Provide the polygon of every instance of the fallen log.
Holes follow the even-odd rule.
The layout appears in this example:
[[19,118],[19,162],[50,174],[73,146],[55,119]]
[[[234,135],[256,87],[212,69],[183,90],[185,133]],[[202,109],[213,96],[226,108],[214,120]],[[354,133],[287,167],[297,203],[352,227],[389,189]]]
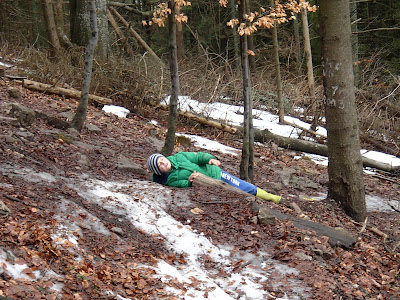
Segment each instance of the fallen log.
[[[296,217],[279,212],[264,205],[259,205],[252,199],[252,208],[255,213],[259,214],[260,210],[269,214],[280,220],[288,220],[292,221],[295,227],[299,229],[311,230],[315,231],[318,236],[326,236],[329,238],[328,242],[333,246],[340,246],[347,249],[352,247],[356,242],[356,238],[348,232],[342,228],[338,229],[334,228],[318,223]],[[254,196],[250,195],[247,193],[229,185],[225,182],[208,177],[202,174],[201,174],[193,180],[193,186],[204,186],[224,189],[233,194],[243,195],[254,199]]]
[[[81,92],[77,90],[58,87],[47,84],[42,83],[26,79],[24,79],[22,83],[24,87],[29,89],[47,93],[60,95],[63,96],[71,98],[78,99],[78,101],[81,97]],[[96,102],[102,104],[112,104],[112,100],[111,99],[89,94],[89,99],[88,97],[89,102]]]
[[[308,141],[281,136],[273,133],[266,129],[262,130],[254,129],[254,142],[266,143],[272,141],[280,147],[297,151],[328,157],[328,149],[326,145],[315,143]],[[179,115],[196,121],[199,123],[219,129],[226,132],[242,136],[243,127],[237,126],[231,126],[227,124],[207,119],[189,112],[180,111]],[[392,173],[400,172],[400,166],[393,166],[389,164],[380,162],[366,157],[362,157],[364,167],[369,167]],[[165,110],[169,110],[168,105],[151,103]]]
[[[213,127],[228,133],[235,134],[238,132],[237,128],[228,125],[221,122],[213,121],[215,120],[210,120],[200,116],[198,116],[192,113],[183,111],[178,111],[179,115],[180,115],[195,121],[201,124]],[[169,110],[168,106],[164,104],[153,104],[156,106],[161,108],[165,110]]]
[[[267,129],[261,130],[254,129],[254,141],[264,143],[272,141],[280,147],[284,148],[323,156],[328,157],[328,147],[325,145],[297,139],[285,137],[274,134]],[[399,172],[400,170],[400,166],[393,166],[389,164],[380,162],[366,157],[362,157],[364,167],[370,167],[392,173]]]

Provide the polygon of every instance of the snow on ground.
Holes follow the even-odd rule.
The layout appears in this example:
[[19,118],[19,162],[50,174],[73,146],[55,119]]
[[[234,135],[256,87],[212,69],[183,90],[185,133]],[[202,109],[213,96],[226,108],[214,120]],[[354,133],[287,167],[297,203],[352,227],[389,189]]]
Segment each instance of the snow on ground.
[[[4,173],[23,178],[27,181],[44,182],[48,184],[55,184],[59,180],[67,182],[69,187],[74,189],[86,200],[91,201],[116,214],[124,215],[133,225],[149,234],[156,235],[164,239],[166,246],[176,253],[185,255],[188,261],[187,265],[178,267],[161,260],[155,266],[142,266],[149,268],[155,268],[157,274],[164,281],[177,280],[185,286],[186,290],[174,290],[171,286],[170,291],[175,293],[180,299],[264,299],[270,296],[268,292],[262,289],[260,283],[267,280],[272,271],[277,271],[282,274],[289,273],[297,274],[299,271],[271,259],[268,253],[253,254],[249,252],[235,253],[230,245],[217,245],[201,233],[197,232],[190,227],[190,219],[184,224],[176,220],[165,211],[172,197],[169,189],[154,183],[135,180],[128,182],[109,182],[93,179],[88,174],[76,179],[56,177],[50,174],[42,172],[38,173],[28,168],[4,165],[0,170]],[[211,118],[222,119],[237,126],[242,120],[242,107],[219,103],[203,104],[182,96],[179,109],[186,110],[192,109],[199,113],[203,112]],[[61,245],[68,242],[72,245],[71,250],[79,247],[79,241],[69,233],[80,229],[78,224],[69,223],[63,216],[66,210],[81,214],[82,209],[75,204],[64,200],[60,202],[60,209],[57,218],[60,223],[59,227],[54,229],[53,239]],[[266,112],[254,110],[256,117],[254,124],[258,129],[266,128],[277,134],[296,137],[296,130],[289,126],[278,125],[278,117]],[[243,258],[252,263],[238,273],[231,274],[229,278],[221,277],[215,272],[203,268],[201,262],[201,255],[208,255],[223,269],[230,275],[232,263]],[[218,151],[235,155],[239,150],[221,144],[204,138],[191,135],[186,135],[204,149]],[[0,253],[0,264],[13,278],[23,278],[30,279],[21,271],[27,266],[10,263],[6,257],[14,255],[3,250]],[[391,209],[382,205],[382,198],[367,196],[367,207],[371,210]],[[100,234],[110,234],[105,226],[98,219],[88,217],[90,221],[87,225]],[[395,165],[400,165],[400,159],[386,155],[373,153],[373,158]],[[296,290],[284,299],[295,299],[300,295],[306,295],[307,291],[293,278]],[[116,107],[112,107],[107,111],[114,114],[116,110],[121,117],[127,116],[126,110]],[[189,199],[180,199],[186,206]],[[204,298],[204,291],[208,291],[208,297]],[[46,275],[37,273],[36,278]],[[290,121],[299,124],[297,120],[292,119]],[[71,210],[71,204],[76,207]]]
[[[188,111],[200,114],[202,114],[207,117],[225,122],[232,125],[238,126],[243,123],[243,107],[234,105],[216,102],[212,103],[201,103],[186,96],[179,96],[179,110]],[[267,129],[273,133],[284,137],[297,138],[299,134],[302,130],[289,125],[283,125],[279,124],[279,117],[269,112],[256,109],[253,109],[253,122],[254,128],[261,129],[259,130]],[[393,166],[400,166],[400,158],[376,151],[370,151],[363,149],[361,152],[363,156]],[[310,129],[310,124],[293,117],[285,116],[285,121],[295,124],[304,128]],[[316,155],[304,154],[316,162],[322,164],[327,165],[329,160],[325,157]],[[316,132],[324,136],[328,135],[326,129],[322,127],[318,127]],[[169,96],[163,100],[166,105],[169,101]]]
[[[185,290],[178,290],[171,287],[166,287],[180,299],[213,299],[217,300],[232,299],[259,299],[274,298],[264,289],[260,283],[267,281],[272,272],[299,274],[298,270],[291,268],[272,259],[268,253],[253,254],[249,252],[242,251],[238,252],[229,245],[216,245],[202,233],[192,229],[188,219],[184,224],[176,220],[166,212],[171,201],[180,201],[187,205],[188,198],[172,199],[170,189],[151,182],[136,180],[132,180],[128,182],[108,182],[92,178],[86,174],[80,177],[72,178],[57,177],[78,193],[83,199],[97,204],[109,211],[123,216],[135,226],[150,235],[159,237],[165,240],[165,245],[176,254],[183,254],[188,264],[178,266],[169,264],[160,259],[155,266],[140,265],[141,268],[147,268],[155,270],[158,277],[165,282],[177,281],[184,286]],[[55,228],[45,228],[51,232],[53,240],[59,245],[79,254],[79,240],[72,233],[82,234],[81,227],[90,228],[100,234],[109,235],[107,228],[96,218],[92,216],[74,203],[67,201],[60,196],[59,208],[55,217],[59,225]],[[43,183],[49,185],[58,183],[47,179],[55,177],[42,171],[39,176],[34,170],[27,168],[18,168],[18,166],[2,165],[1,171],[11,177],[15,176],[28,181],[32,178],[41,178]],[[30,279],[22,272],[28,266],[9,263],[6,257],[14,254],[1,251],[0,256],[0,267],[4,261],[4,268],[12,277]],[[210,258],[230,276],[219,275],[217,270],[208,270],[204,268],[201,262],[204,255]],[[300,295],[308,294],[300,282],[293,279],[291,283],[294,288],[293,294],[281,299],[300,299]],[[85,224],[75,224],[75,218],[65,218],[65,214],[84,214],[88,216]],[[245,258],[248,264],[238,273],[231,273],[236,262]],[[45,276],[38,271],[34,275],[37,280]],[[54,288],[59,291],[60,286]]]

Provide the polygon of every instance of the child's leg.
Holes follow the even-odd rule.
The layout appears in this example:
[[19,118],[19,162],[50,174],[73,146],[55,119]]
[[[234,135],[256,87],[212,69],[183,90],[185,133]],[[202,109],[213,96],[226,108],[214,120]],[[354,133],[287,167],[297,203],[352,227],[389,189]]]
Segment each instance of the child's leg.
[[221,180],[227,183],[248,193],[268,201],[273,201],[273,202],[278,204],[281,200],[281,196],[279,196],[268,193],[252,184],[247,182],[232,175],[222,170],[221,171]]
[[241,189],[241,190],[253,195],[256,196],[257,192],[257,187],[254,185],[234,176],[222,170],[221,171],[221,180],[229,184],[230,185],[235,187]]

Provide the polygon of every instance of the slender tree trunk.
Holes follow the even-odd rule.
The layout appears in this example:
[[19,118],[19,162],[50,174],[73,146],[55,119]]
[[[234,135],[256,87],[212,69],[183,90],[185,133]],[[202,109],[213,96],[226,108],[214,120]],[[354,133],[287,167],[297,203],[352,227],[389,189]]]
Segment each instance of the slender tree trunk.
[[[242,72],[243,88],[244,110],[243,142],[242,149],[242,157],[240,165],[240,178],[244,180],[252,182],[254,173],[254,135],[252,115],[253,104],[252,101],[251,85],[250,70],[248,56],[247,36],[243,34],[240,38],[241,43],[241,58]],[[244,2],[239,3],[239,15],[241,19],[241,22],[244,22],[244,15],[246,11],[244,6]]]
[[[177,58],[179,62],[185,58],[185,52],[183,34],[183,27],[181,22],[176,22],[176,32],[177,38],[176,36],[177,46]],[[179,11],[176,13],[179,14]]]
[[31,0],[29,2],[31,11],[32,25],[31,23],[32,37],[32,43],[36,48],[41,49],[45,49],[49,47],[49,42],[47,37],[46,26],[43,16],[43,9],[42,0]]
[[[238,26],[234,25],[232,30],[234,43],[233,48],[234,46],[234,57],[236,69],[239,69],[240,67],[240,56],[239,41],[237,31],[237,27]],[[230,1],[231,5],[231,19],[236,19],[237,17],[237,10],[236,8],[237,0],[232,0]]]
[[311,128],[312,130],[316,130],[317,125],[319,116],[317,104],[315,96],[315,87],[313,71],[312,53],[311,48],[309,29],[307,11],[308,10],[302,9],[301,14],[302,18],[303,32],[304,44],[306,60],[308,86],[310,101],[311,110],[313,115],[313,120]]
[[114,30],[118,38],[121,42],[127,54],[134,60],[135,56],[133,51],[127,39],[122,32],[112,14],[109,9],[107,13],[108,20],[110,24]]
[[57,30],[54,15],[54,10],[53,3],[49,0],[44,0],[43,2],[44,12],[44,16],[47,28],[47,29],[49,40],[51,44],[51,53],[52,57],[57,57],[61,49],[60,42],[58,38]]
[[[282,93],[282,84],[280,68],[279,53],[279,47],[278,40],[277,27],[278,25],[275,21],[273,29],[272,27],[273,44],[274,56],[274,57],[276,73],[277,95],[277,99],[279,114],[279,123],[283,124],[284,122],[284,109]],[[274,0],[270,0],[270,3],[271,7],[275,7],[275,3]]]
[[98,39],[98,32],[96,12],[96,7],[95,0],[89,0],[88,6],[90,19],[90,26],[92,33],[86,48],[85,67],[83,77],[83,83],[81,97],[77,110],[73,119],[71,122],[71,127],[81,132],[81,130],[86,119],[86,115],[87,111],[88,103],[89,92],[92,72],[93,58],[97,43]]
[[360,152],[360,145],[354,86],[354,77],[352,64],[351,35],[349,4],[347,0],[319,0],[323,63],[324,98],[328,136],[327,141],[329,162],[328,169],[329,180],[328,197],[338,202],[347,214],[357,221],[363,221],[366,215],[365,192],[363,180],[362,158]]
[[161,151],[162,155],[168,156],[172,154],[175,143],[176,126],[178,97],[180,87],[178,69],[177,47],[176,40],[176,23],[175,16],[176,12],[174,0],[168,0],[168,6],[172,13],[168,17],[169,44],[170,60],[171,93],[169,105],[168,128],[165,143]]
[[[248,50],[250,50],[254,52],[255,47],[254,46],[254,35],[248,35],[247,38]],[[256,63],[255,56],[253,55],[248,55],[249,65],[250,70],[255,71],[256,69]],[[250,1],[248,0],[244,0],[245,2],[246,15],[251,13]]]
[[302,74],[302,65],[301,46],[300,34],[299,27],[299,22],[297,18],[293,20],[294,33],[295,45],[295,55],[296,67],[298,76],[301,76]]

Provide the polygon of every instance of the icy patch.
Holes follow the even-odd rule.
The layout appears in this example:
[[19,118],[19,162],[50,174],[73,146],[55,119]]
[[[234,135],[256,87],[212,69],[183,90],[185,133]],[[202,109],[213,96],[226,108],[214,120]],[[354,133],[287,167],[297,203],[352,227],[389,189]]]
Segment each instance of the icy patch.
[[369,212],[375,211],[384,212],[394,212],[393,208],[388,204],[390,204],[397,209],[400,209],[400,202],[398,201],[381,198],[382,197],[370,195],[365,195],[366,201],[366,205],[368,213]]
[[25,167],[19,168],[16,166],[11,166],[6,164],[1,166],[1,172],[5,175],[12,177],[16,176],[17,177],[21,177],[30,182],[35,182],[35,183],[44,181],[50,183],[57,181],[57,179],[52,175],[48,173],[44,172],[37,172],[34,170],[30,168]]
[[[56,219],[63,223],[68,222],[67,225],[72,231],[76,232],[81,235],[81,228],[89,228],[98,233],[107,236],[111,235],[110,234],[109,230],[105,227],[103,223],[99,221],[96,217],[92,215],[87,211],[83,209],[75,203],[62,198],[58,203],[61,214],[56,215]],[[75,218],[71,218],[65,219],[65,215],[70,215]]]

